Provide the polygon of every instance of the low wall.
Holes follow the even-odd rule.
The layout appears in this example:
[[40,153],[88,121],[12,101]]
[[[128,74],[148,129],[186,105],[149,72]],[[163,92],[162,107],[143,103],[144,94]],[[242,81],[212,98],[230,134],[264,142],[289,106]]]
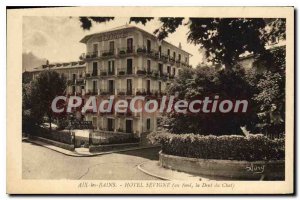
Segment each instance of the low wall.
[[107,151],[118,150],[126,148],[135,147],[139,146],[139,143],[122,143],[124,144],[119,144],[103,145],[92,145],[89,147],[89,151],[92,153],[93,152],[102,152]]
[[175,156],[171,155],[164,154],[160,151],[159,156],[160,165],[166,168],[189,173],[202,176],[200,175],[206,176],[213,179],[222,179],[222,177],[225,179],[242,180],[240,179],[249,180],[284,180],[285,168],[285,160],[275,161],[257,161],[253,162],[245,161],[225,160],[203,159],[192,158]]
[[56,141],[40,137],[34,136],[30,136],[30,138],[44,142],[52,145],[55,146],[62,148],[67,150],[74,151],[75,148],[74,145],[72,145]]

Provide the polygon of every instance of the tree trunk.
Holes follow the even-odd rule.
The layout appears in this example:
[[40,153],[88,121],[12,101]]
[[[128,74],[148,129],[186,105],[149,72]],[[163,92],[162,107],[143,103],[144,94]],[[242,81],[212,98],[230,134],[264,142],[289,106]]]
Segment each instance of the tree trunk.
[[52,119],[51,115],[48,115],[49,121],[49,127],[51,133],[52,130]]

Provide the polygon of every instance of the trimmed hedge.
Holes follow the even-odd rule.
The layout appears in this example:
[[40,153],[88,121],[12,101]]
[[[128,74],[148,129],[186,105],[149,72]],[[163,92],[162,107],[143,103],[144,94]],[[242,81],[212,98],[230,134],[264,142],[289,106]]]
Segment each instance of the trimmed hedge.
[[134,137],[134,135],[132,134],[111,133],[106,133],[102,132],[96,133],[96,132],[92,134],[91,141],[92,145],[96,145],[111,144],[115,144],[130,143],[139,142],[139,139]]
[[260,134],[256,135],[243,136],[233,135],[216,136],[212,135],[205,136],[193,134],[186,134],[156,133],[151,133],[148,137],[153,144],[161,144],[163,153],[171,155],[186,157],[205,159],[237,160],[252,161],[282,160],[284,160],[285,154],[284,139],[278,139],[272,140]]
[[43,128],[39,128],[35,131],[34,136],[36,136],[52,140],[67,144],[74,144],[74,143],[71,132],[69,130],[65,130],[57,131],[52,130],[52,132],[51,132],[48,130]]

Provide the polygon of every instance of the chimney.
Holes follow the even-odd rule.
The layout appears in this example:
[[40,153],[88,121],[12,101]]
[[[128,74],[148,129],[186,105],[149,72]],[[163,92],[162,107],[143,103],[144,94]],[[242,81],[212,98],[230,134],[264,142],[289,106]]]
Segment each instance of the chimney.
[[179,42],[178,48],[181,49],[182,49],[181,42]]

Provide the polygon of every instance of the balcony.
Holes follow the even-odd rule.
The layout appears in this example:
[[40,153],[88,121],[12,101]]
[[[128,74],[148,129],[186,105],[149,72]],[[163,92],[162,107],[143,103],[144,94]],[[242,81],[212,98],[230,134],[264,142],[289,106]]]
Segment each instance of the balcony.
[[148,91],[145,89],[137,89],[136,91],[136,95],[143,96],[149,96],[156,97],[160,97],[166,94],[167,93],[157,90],[152,90]]
[[155,60],[158,60],[165,63],[175,64],[179,65],[181,64],[187,66],[188,66],[188,64],[177,59],[177,60],[169,55],[162,53],[155,49],[147,49],[146,46],[134,46],[130,47],[123,47],[115,49],[112,49],[100,51],[88,52],[85,54],[83,53],[80,57],[81,60],[90,60],[94,59],[118,57],[123,57],[135,55],[141,55],[141,54],[149,57]]
[[76,79],[76,84],[83,85],[81,84],[85,84],[85,79],[83,78],[80,78]]
[[93,71],[91,75],[91,77],[95,77],[98,76],[98,71]]
[[121,96],[129,95],[133,95],[134,91],[133,93],[133,89],[117,89],[117,94]]
[[99,92],[100,90],[100,95],[115,95],[115,90],[114,90],[100,89]]
[[105,50],[100,52],[101,56],[104,57],[112,57],[116,55],[115,50],[116,49],[111,49],[109,50]]
[[118,48],[118,55],[121,57],[134,54],[135,52],[136,54],[136,50],[135,46],[131,46],[133,47],[128,47]]
[[91,59],[99,57],[98,56],[98,51],[95,51],[91,52],[87,52],[86,54],[82,54],[80,58],[84,59],[82,60],[87,59]]
[[111,75],[115,75],[115,71],[113,70],[114,71],[109,71],[108,70],[107,75],[113,76]]
[[98,90],[96,89],[91,89],[93,90],[89,90],[84,94],[88,96],[91,95],[98,95]]
[[135,71],[135,69],[133,66],[131,70],[126,70],[128,69],[124,67],[122,68],[118,68],[118,75],[121,76],[129,75],[133,75]]

